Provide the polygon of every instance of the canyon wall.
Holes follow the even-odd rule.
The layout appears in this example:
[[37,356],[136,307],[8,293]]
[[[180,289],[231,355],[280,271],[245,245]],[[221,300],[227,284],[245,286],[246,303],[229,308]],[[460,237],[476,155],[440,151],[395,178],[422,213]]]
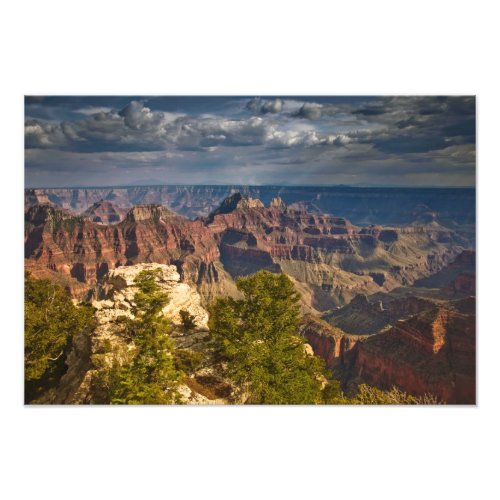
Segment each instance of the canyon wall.
[[[184,281],[197,286],[206,302],[218,295],[235,294],[234,279],[238,276],[250,274],[262,269],[286,273],[309,288],[312,299],[310,305],[313,309],[324,310],[348,303],[356,294],[390,290],[438,271],[462,251],[467,242],[462,235],[450,229],[432,226],[427,232],[423,226],[406,228],[375,226],[360,228],[343,218],[287,208],[280,198],[267,208],[260,202],[235,194],[224,201],[220,208],[204,219],[189,220],[176,214],[162,205],[135,205],[119,223],[93,222],[89,216],[77,215],[49,204],[29,205],[25,217],[25,255],[32,269],[47,269],[65,277],[65,286],[74,291],[69,278],[92,287],[109,271],[119,266],[150,262],[176,265]],[[108,204],[106,214],[113,213]]]
[[443,402],[458,404],[474,404],[476,400],[475,373],[475,315],[436,307],[434,310],[422,314],[408,320],[399,322],[387,332],[372,336],[359,343],[353,370],[353,375],[370,384],[386,389],[394,385],[412,394],[422,396],[427,393],[434,394]]
[[475,313],[469,299],[456,304],[433,308],[404,320],[399,320],[389,330],[371,335],[359,335],[349,334],[314,317],[305,317],[302,332],[316,355],[325,360],[327,367],[343,380],[344,387],[349,391],[354,391],[358,384],[364,383],[387,390],[394,386],[416,396],[434,395],[441,402],[451,404],[474,404],[476,399],[475,372]]

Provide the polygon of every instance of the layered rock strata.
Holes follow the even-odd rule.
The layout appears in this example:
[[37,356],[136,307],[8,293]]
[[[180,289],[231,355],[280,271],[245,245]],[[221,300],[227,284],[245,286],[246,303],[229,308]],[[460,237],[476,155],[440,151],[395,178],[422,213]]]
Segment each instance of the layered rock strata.
[[372,336],[359,343],[352,373],[355,378],[388,390],[393,384],[412,394],[422,396],[428,393],[436,395],[443,402],[455,404],[474,404],[476,396],[475,379],[475,315],[448,309],[436,308],[405,321],[399,321],[387,332]]
[[234,278],[264,269],[276,272],[283,271],[309,288],[312,309],[325,310],[348,303],[358,293],[371,293],[390,290],[401,285],[408,285],[441,269],[463,250],[464,238],[451,230],[419,227],[389,228],[374,226],[359,228],[340,217],[288,209],[281,200],[274,200],[269,207],[264,207],[262,203],[236,193],[206,219],[188,220],[159,205],[139,205],[131,209],[122,221],[109,225],[91,222],[88,218],[76,216],[47,204],[33,205],[26,211],[25,242],[25,256],[40,269],[49,269],[92,287],[109,271],[119,266],[150,262],[175,265],[185,282],[197,286],[206,303],[219,295],[235,294]]

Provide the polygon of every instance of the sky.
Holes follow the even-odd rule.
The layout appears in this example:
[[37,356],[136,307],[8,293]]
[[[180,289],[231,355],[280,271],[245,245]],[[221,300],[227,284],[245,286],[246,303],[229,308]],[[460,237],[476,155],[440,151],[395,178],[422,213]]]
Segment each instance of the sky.
[[321,185],[440,187],[457,186],[475,186],[475,97],[467,96],[308,96],[225,96],[25,96],[25,187],[119,186],[169,184]]

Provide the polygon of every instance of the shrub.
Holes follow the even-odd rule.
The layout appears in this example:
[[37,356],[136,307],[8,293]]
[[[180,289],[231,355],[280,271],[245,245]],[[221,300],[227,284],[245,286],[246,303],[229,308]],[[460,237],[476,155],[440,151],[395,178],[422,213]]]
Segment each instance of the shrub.
[[191,314],[186,310],[182,309],[179,313],[181,318],[182,325],[185,330],[190,330],[194,328],[195,328],[195,316]]

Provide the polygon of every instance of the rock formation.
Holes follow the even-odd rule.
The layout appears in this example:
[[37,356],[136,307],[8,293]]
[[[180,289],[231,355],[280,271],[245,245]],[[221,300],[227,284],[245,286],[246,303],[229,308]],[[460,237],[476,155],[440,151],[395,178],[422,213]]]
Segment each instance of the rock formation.
[[276,197],[272,199],[269,204],[269,208],[276,208],[284,210],[286,210],[286,205],[281,198],[282,197]]
[[105,277],[97,293],[99,300],[94,300],[91,304],[98,310],[97,317],[102,321],[106,316],[111,321],[120,316],[132,317],[131,309],[134,304],[133,299],[138,290],[133,281],[141,271],[160,269],[158,283],[163,291],[168,294],[169,302],[163,310],[164,315],[179,327],[182,323],[179,313],[182,309],[188,311],[194,318],[195,323],[198,328],[207,328],[208,314],[201,304],[201,298],[196,290],[185,283],[180,283],[180,276],[175,266],[153,263],[119,267],[109,272]]
[[386,389],[394,385],[412,394],[421,395],[428,393],[436,395],[440,400],[448,403],[475,404],[475,315],[468,314],[455,310],[436,307],[432,310],[420,314],[405,321],[399,321],[387,332],[371,336],[358,344],[352,375],[370,384]]
[[[117,319],[130,316],[135,292],[133,281],[140,270],[159,266],[162,270],[160,284],[172,299],[164,311],[177,328],[180,322],[179,311],[184,308],[194,315],[198,330],[188,337],[174,331],[175,342],[183,348],[201,345],[206,334],[207,316],[205,306],[216,297],[223,295],[238,296],[234,279],[263,269],[289,274],[301,294],[303,309],[311,313],[326,312],[324,317],[330,325],[310,315],[306,318],[302,332],[314,352],[325,360],[329,368],[339,371],[346,384],[365,382],[384,388],[394,385],[419,396],[429,391],[448,403],[474,402],[475,348],[474,306],[475,284],[475,253],[466,248],[471,242],[466,233],[444,227],[433,217],[429,226],[420,222],[401,227],[377,225],[358,227],[345,218],[286,206],[281,198],[270,199],[268,205],[245,194],[234,193],[207,217],[190,220],[159,204],[151,203],[147,195],[118,220],[114,220],[115,203],[124,193],[109,191],[82,216],[58,207],[53,193],[30,193],[25,218],[25,245],[26,267],[37,277],[48,277],[66,287],[76,298],[91,300],[96,310],[97,329],[74,337],[73,349],[68,358],[68,369],[58,393],[58,402],[88,402],[92,374],[98,364],[125,358],[130,346],[120,335]],[[232,389],[206,366],[181,389],[187,401],[198,402],[225,401]],[[207,383],[216,389],[204,392]]]
[[[130,351],[134,349],[133,341],[125,337],[119,319],[124,317],[133,318],[132,308],[134,304],[134,296],[138,289],[133,281],[142,270],[160,269],[157,282],[161,289],[169,295],[169,302],[163,310],[164,316],[172,321],[173,327],[171,334],[175,344],[183,348],[194,346],[203,342],[207,335],[208,312],[200,305],[201,299],[197,291],[185,283],[180,283],[180,276],[175,267],[162,264],[151,263],[116,268],[106,275],[98,292],[98,299],[92,302],[95,312],[96,326],[94,330],[82,332],[73,339],[73,347],[67,359],[68,370],[62,378],[53,403],[79,404],[92,402],[92,388],[93,380],[100,370],[117,362],[121,364],[128,360]],[[201,385],[194,379],[181,385],[180,392],[185,401],[192,404],[223,403],[222,399],[211,399],[189,388]],[[187,332],[180,328],[181,320],[179,312],[185,310],[194,317],[195,329]]]
[[369,301],[366,295],[359,294],[349,304],[330,313],[325,314],[323,318],[332,325],[338,327],[347,332],[355,334],[371,334],[376,333],[388,325],[392,324],[396,321],[401,319],[406,318],[426,310],[432,309],[435,305],[433,301],[418,297],[412,296],[408,296],[385,301],[377,300],[373,300]]
[[236,210],[242,210],[256,208],[263,208],[264,206],[260,200],[245,196],[238,192],[237,192],[225,199],[223,201],[219,207],[209,215],[208,220],[212,222],[216,215],[223,214],[227,214],[232,212]]
[[474,300],[465,299],[427,310],[404,320],[399,320],[389,329],[373,335],[357,335],[349,334],[312,316],[306,316],[302,332],[316,355],[324,359],[328,367],[341,377],[347,390],[353,390],[361,382],[388,390],[395,386],[413,395],[421,396],[432,394],[444,403],[475,404],[475,323]]
[[363,188],[332,186],[227,186],[174,185],[170,186],[135,186],[119,188],[60,188],[26,189],[25,194],[25,205],[49,202],[61,207],[69,209],[79,214],[101,199],[112,202],[115,207],[128,208],[138,204],[162,204],[179,214],[190,218],[205,217],[219,207],[222,201],[236,192],[262,201],[267,207],[272,199],[279,197],[291,208],[301,207],[319,213],[332,213],[346,218],[358,225],[380,224],[385,225],[406,225],[415,221],[420,224],[439,223],[452,228],[463,225],[473,225],[475,221],[475,189]]
[[110,202],[105,200],[101,200],[95,203],[85,211],[83,212],[82,216],[88,218],[91,222],[105,224],[114,224],[120,222],[123,218],[126,212],[126,210],[122,208],[116,207]]
[[320,319],[311,315],[306,315],[304,318],[301,333],[312,347],[314,354],[320,357],[326,362],[326,366],[330,369],[337,369],[352,365],[353,357],[358,343],[368,336],[358,335],[351,335],[335,327],[333,327]]
[[286,273],[308,287],[311,296],[310,307],[321,311],[344,305],[359,293],[369,294],[393,289],[398,286],[412,284],[415,280],[439,271],[462,251],[466,242],[455,231],[443,228],[426,230],[422,227],[387,228],[379,226],[358,228],[344,218],[283,208],[281,201],[276,199],[268,209],[260,202],[236,192],[206,219],[190,220],[179,216],[161,205],[150,204],[133,206],[121,222],[114,224],[93,223],[85,217],[77,216],[48,204],[33,205],[26,210],[25,243],[25,257],[36,264],[35,269],[49,269],[92,287],[109,271],[119,266],[150,262],[176,265],[185,282],[197,286],[206,303],[216,296],[235,294],[234,278],[264,269]]

